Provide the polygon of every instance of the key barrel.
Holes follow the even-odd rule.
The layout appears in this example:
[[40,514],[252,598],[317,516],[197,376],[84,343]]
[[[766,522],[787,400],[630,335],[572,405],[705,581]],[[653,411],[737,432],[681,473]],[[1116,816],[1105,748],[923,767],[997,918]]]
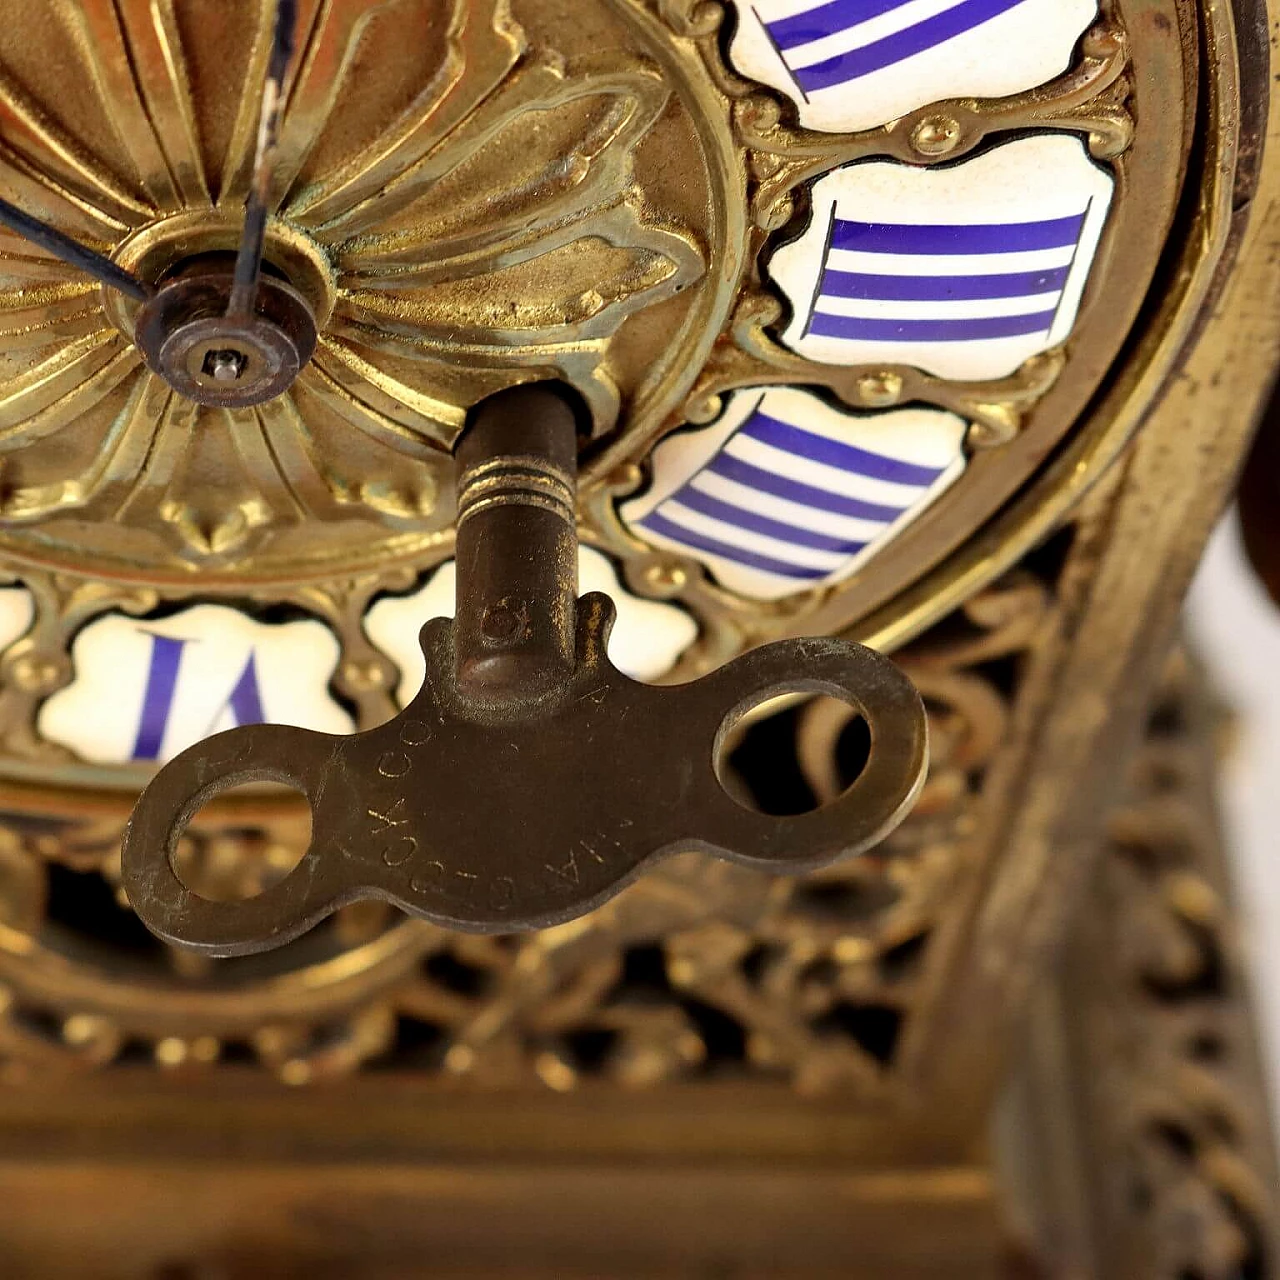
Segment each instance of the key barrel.
[[577,583],[576,494],[576,419],[570,400],[548,385],[538,385],[502,392],[482,402],[454,452],[458,465],[457,602],[455,626],[456,674],[459,689],[477,700],[508,708],[540,699],[573,678]]

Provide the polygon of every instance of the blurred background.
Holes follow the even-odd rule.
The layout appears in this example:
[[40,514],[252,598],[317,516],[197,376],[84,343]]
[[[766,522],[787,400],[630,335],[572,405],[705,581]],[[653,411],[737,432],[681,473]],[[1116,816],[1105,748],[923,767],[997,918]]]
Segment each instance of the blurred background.
[[1280,822],[1275,799],[1280,790],[1280,613],[1249,564],[1244,551],[1239,516],[1233,509],[1218,526],[1187,602],[1187,622],[1190,639],[1211,672],[1219,694],[1234,718],[1227,740],[1220,783],[1223,819],[1235,866],[1236,886],[1244,928],[1244,942],[1254,982],[1254,999],[1268,1072],[1272,1115],[1280,1122],[1280,901]]

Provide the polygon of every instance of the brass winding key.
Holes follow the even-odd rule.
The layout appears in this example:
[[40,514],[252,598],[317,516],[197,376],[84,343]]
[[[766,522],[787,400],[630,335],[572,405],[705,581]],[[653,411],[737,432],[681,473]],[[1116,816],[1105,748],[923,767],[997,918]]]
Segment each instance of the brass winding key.
[[[926,723],[920,697],[893,663],[868,648],[835,639],[796,639],[759,648],[692,684],[661,687],[640,684],[619,673],[605,653],[615,607],[603,593],[576,599],[576,434],[573,408],[549,383],[502,392],[481,404],[458,446],[457,619],[428,621],[421,634],[427,672],[421,691],[404,711],[382,727],[345,737],[268,724],[239,727],[196,744],[160,771],[137,803],[123,845],[123,882],[138,916],[162,938],[215,955],[242,954],[281,945],[353,899],[382,898],[416,915],[463,930],[498,932],[550,925],[583,914],[620,890],[653,859],[693,849],[778,872],[801,872],[871,847],[903,819],[922,785],[927,759]],[[871,749],[864,771],[844,795],[825,808],[798,816],[765,816],[731,798],[716,767],[726,736],[755,706],[785,693],[828,693],[857,706],[870,727]],[[177,843],[189,819],[218,792],[250,781],[275,781],[301,790],[313,809],[313,841],[297,868],[254,900],[233,902],[203,900],[185,886],[172,864]]]

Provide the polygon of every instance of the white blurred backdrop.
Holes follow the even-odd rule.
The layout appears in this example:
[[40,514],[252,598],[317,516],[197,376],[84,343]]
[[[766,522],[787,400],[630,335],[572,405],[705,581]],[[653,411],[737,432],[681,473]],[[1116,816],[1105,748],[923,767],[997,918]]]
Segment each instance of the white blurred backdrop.
[[1280,1120],[1280,893],[1280,612],[1250,572],[1240,542],[1238,524],[1233,512],[1217,529],[1186,605],[1190,638],[1208,665],[1220,694],[1238,716],[1238,737],[1224,764],[1220,791],[1223,819],[1233,856],[1237,896],[1245,932],[1245,947],[1253,978],[1253,998],[1269,1067],[1272,1110]]

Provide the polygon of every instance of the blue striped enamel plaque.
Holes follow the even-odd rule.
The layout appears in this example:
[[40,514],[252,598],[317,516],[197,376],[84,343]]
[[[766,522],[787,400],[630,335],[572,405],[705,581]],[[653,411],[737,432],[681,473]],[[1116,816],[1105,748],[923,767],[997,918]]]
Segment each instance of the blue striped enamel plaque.
[[825,0],[734,0],[739,22],[729,50],[733,63],[745,75],[779,90],[794,101],[803,126],[840,133],[877,127],[929,103],[956,97],[998,98],[1040,86],[1068,69],[1077,41],[1099,12],[1096,0]]
[[892,162],[857,163],[835,171],[813,184],[811,222],[803,236],[775,252],[767,271],[791,304],[791,320],[782,336],[786,345],[806,357],[830,364],[908,364],[944,378],[979,380],[1009,376],[1027,359],[1062,343],[1073,329],[1110,205],[1114,179],[1090,160],[1080,141],[1064,135],[1045,135],[1012,142],[966,162],[943,169],[920,169]]
[[653,483],[647,492],[623,504],[620,513],[631,530],[648,543],[681,552],[703,563],[723,586],[752,599],[774,599],[846,579],[943,493],[963,473],[965,422],[954,414],[926,407],[860,415],[836,409],[814,395],[794,388],[775,387],[733,393],[721,418],[713,425],[668,436],[653,452]]

